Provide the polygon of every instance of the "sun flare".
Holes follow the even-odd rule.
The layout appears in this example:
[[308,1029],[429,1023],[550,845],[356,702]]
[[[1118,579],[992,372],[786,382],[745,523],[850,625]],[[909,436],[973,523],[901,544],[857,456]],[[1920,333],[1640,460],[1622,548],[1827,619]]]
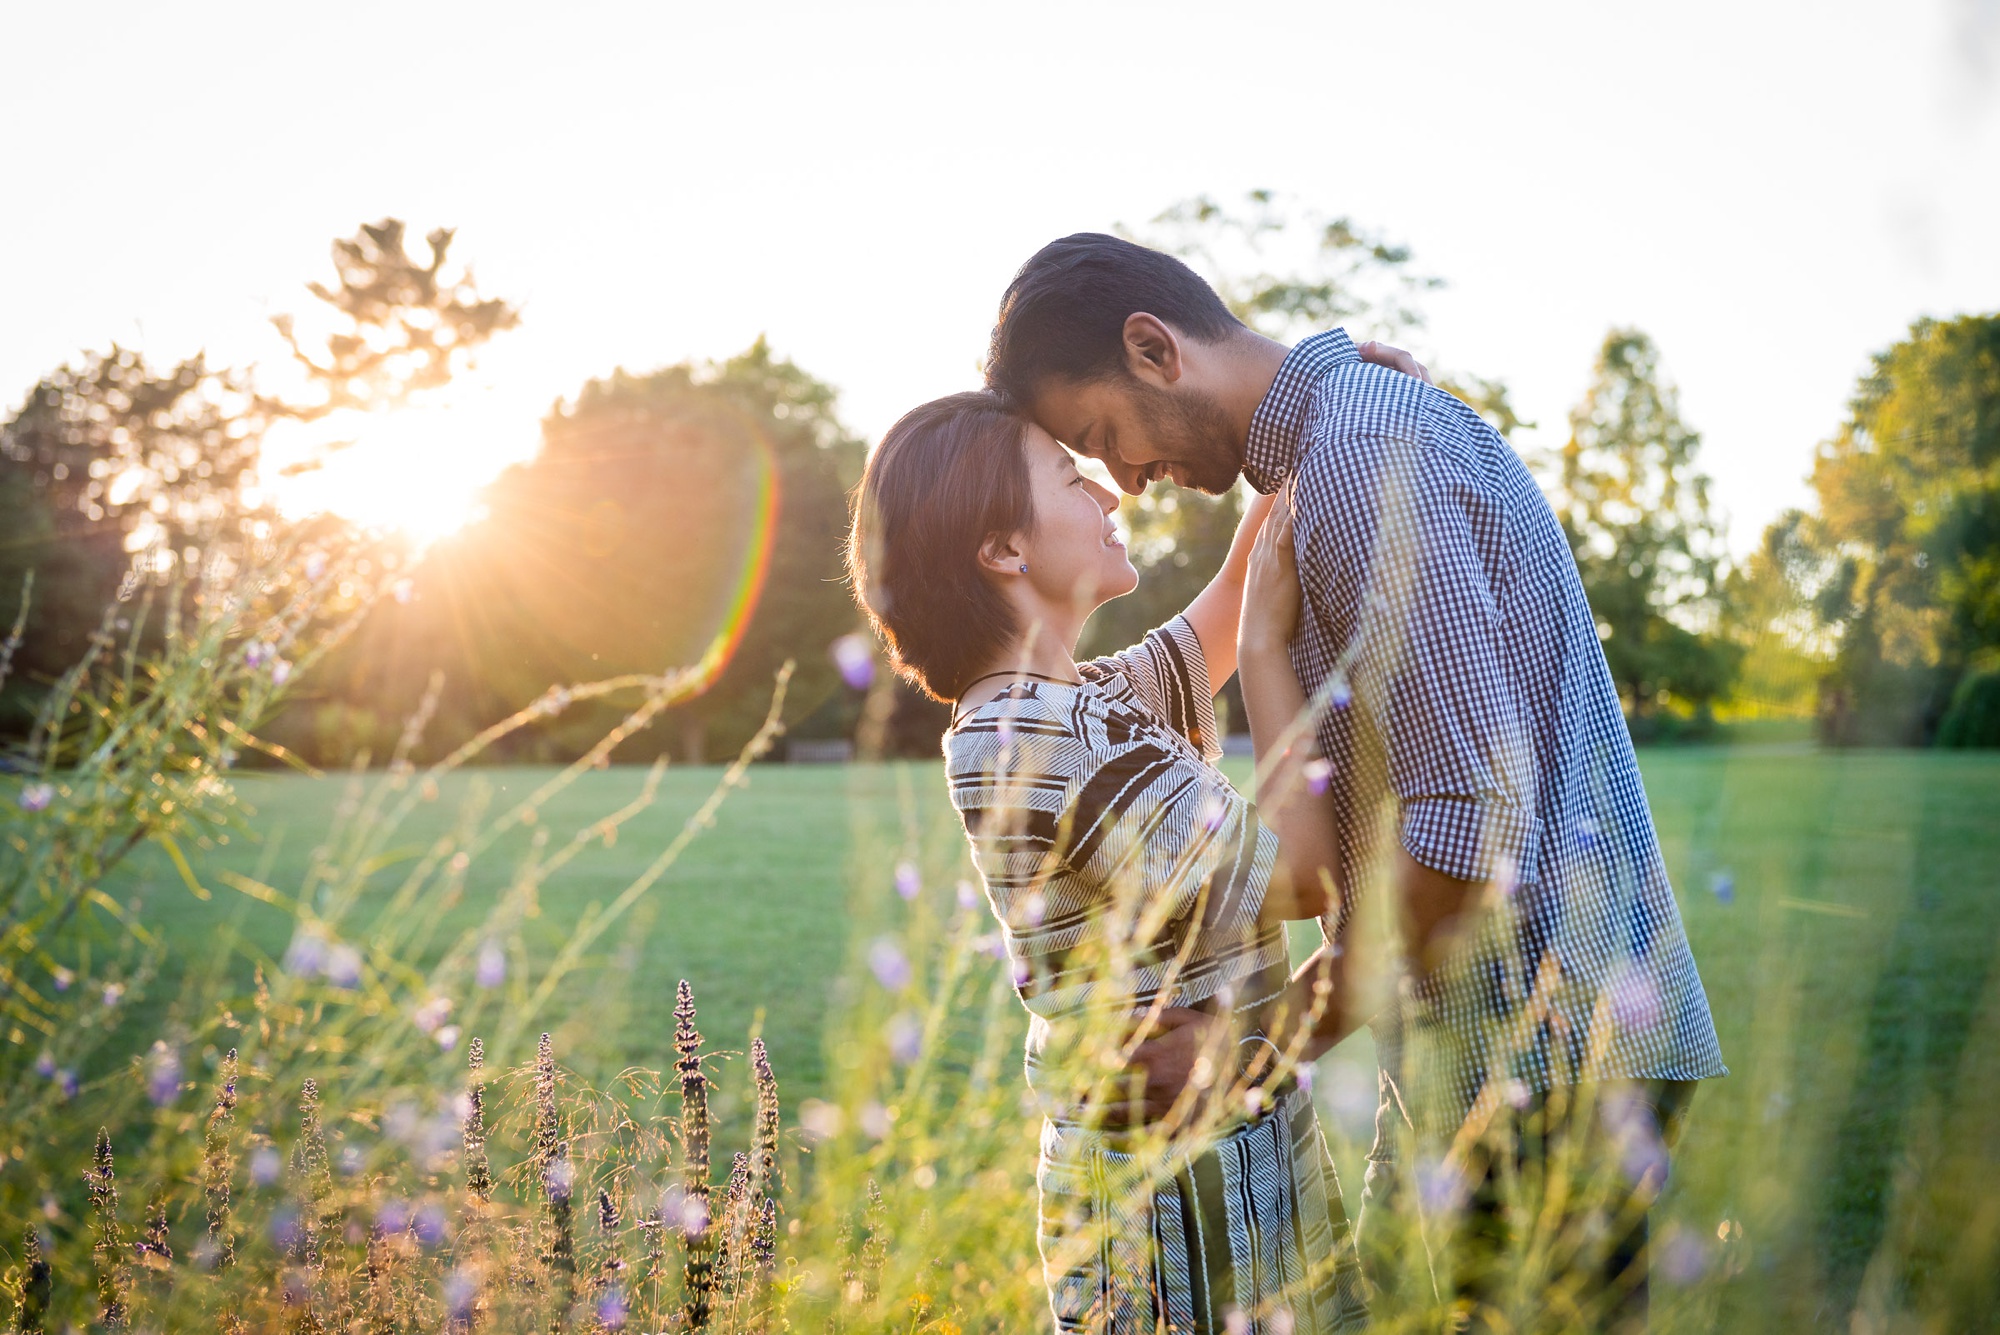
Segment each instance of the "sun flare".
[[266,487],[282,513],[295,518],[330,512],[366,528],[399,530],[424,546],[452,533],[481,515],[480,491],[508,466],[532,456],[537,442],[531,416],[525,429],[520,418],[487,401],[398,408],[378,413],[340,412],[274,440],[267,450]]

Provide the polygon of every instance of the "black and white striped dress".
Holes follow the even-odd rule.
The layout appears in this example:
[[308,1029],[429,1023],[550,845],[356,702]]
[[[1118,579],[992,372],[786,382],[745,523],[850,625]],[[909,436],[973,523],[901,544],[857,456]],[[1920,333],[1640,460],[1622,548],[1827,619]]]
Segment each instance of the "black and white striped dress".
[[1025,1066],[1046,1114],[1041,1141],[1039,1234],[1057,1331],[1320,1333],[1358,1328],[1365,1320],[1357,1265],[1334,1171],[1308,1093],[1292,1084],[1274,1093],[1271,1110],[1145,1164],[1123,1152],[1119,1136],[1078,1123],[1059,1083],[1064,1047],[1095,1017],[1141,1011],[1157,1002],[1235,1015],[1250,1032],[1287,982],[1288,951],[1282,925],[1257,923],[1276,855],[1276,840],[1213,763],[1220,755],[1201,644],[1179,616],[1127,651],[1080,665],[1080,686],[1028,679],[960,717],[945,738],[948,781],[1001,930],[1017,991],[1031,1013]]

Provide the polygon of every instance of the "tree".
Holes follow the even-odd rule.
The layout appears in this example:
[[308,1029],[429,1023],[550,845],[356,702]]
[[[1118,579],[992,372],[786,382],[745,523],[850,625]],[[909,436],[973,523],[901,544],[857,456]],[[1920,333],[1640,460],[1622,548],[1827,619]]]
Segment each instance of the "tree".
[[0,434],[0,625],[14,622],[28,571],[37,581],[0,728],[14,734],[24,727],[42,688],[75,659],[130,576],[163,583],[243,541],[247,526],[267,517],[244,500],[243,485],[253,474],[262,427],[237,377],[211,371],[200,356],[158,371],[136,352],[115,346],[107,353],[88,355],[45,376]]
[[[1846,423],[1819,451],[1812,476],[1820,513],[1807,531],[1823,566],[1815,598],[1820,621],[1838,642],[1822,692],[1822,726],[1829,741],[1920,744],[1937,736],[1956,697],[1971,716],[1985,717],[1986,687],[1960,683],[2000,667],[2000,315],[1914,323],[1907,337],[1877,356],[1857,387]],[[1962,745],[1983,735],[1967,721],[1942,730]]]
[[1639,330],[1614,329],[1602,343],[1592,387],[1571,416],[1572,437],[1554,456],[1552,499],[1577,562],[1610,668],[1636,728],[1655,726],[1659,710],[1680,703],[1702,713],[1729,688],[1742,650],[1720,633],[1724,545],[1710,504],[1708,479],[1696,467],[1700,437],[1681,420],[1674,388],[1665,380],[1655,344]]
[[[541,697],[551,686],[695,665],[721,636],[730,650],[704,694],[671,712],[664,730],[628,742],[619,758],[642,759],[673,749],[694,760],[734,752],[751,736],[768,707],[774,674],[787,657],[798,660],[786,718],[801,719],[834,692],[838,680],[827,648],[858,622],[840,575],[847,489],[858,479],[864,446],[838,422],[833,391],[759,342],[720,365],[685,363],[642,375],[621,371],[589,383],[545,418],[539,455],[501,475],[485,492],[486,516],[426,553],[404,601],[382,605],[282,731],[286,744],[328,761],[364,747],[381,753],[436,671],[446,680],[431,746],[441,748]],[[516,758],[553,759],[577,755],[606,731],[616,706],[576,709],[541,724],[513,744]]]

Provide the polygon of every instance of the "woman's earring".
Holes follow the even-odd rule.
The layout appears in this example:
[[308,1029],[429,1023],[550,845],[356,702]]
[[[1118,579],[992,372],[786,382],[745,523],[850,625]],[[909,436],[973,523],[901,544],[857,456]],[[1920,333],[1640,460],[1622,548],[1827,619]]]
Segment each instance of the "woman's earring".
[[1027,573],[1029,568],[1025,562],[1019,566],[1020,573]]

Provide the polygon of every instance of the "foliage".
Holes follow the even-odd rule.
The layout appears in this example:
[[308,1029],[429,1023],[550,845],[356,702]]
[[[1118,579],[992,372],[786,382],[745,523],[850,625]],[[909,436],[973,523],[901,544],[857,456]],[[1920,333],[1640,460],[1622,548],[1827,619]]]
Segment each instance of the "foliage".
[[1823,567],[1815,598],[1821,622],[1837,640],[1837,653],[1821,699],[1825,735],[1836,742],[1923,742],[1933,737],[1960,681],[1980,653],[2000,645],[2000,316],[1969,316],[1946,322],[1918,320],[1905,339],[1877,355],[1851,401],[1849,420],[1820,451],[1811,480],[1820,505],[1810,538]]
[[1724,549],[1708,495],[1709,479],[1697,469],[1699,438],[1680,418],[1676,392],[1663,376],[1657,348],[1643,332],[1611,330],[1601,348],[1593,384],[1571,416],[1572,436],[1550,462],[1554,506],[1575,556],[1610,669],[1636,726],[1678,702],[1704,711],[1729,688],[1741,657],[1741,649],[1718,633]]
[[[692,761],[738,750],[760,726],[773,671],[804,647],[788,709],[796,720],[832,697],[839,679],[823,648],[855,625],[852,605],[838,579],[846,490],[857,477],[863,446],[838,423],[832,390],[759,342],[720,365],[683,364],[641,375],[621,371],[590,383],[545,419],[543,448],[533,460],[508,470],[485,491],[486,517],[430,549],[395,599],[382,602],[349,649],[318,675],[293,711],[272,729],[290,746],[326,764],[385,751],[437,672],[446,683],[428,754],[436,754],[557,687],[614,673],[656,673],[664,663],[696,663],[720,636],[724,649],[702,690],[676,705],[672,727],[627,741],[618,758],[645,761],[673,749]],[[508,737],[498,755],[565,760],[585,752],[613,717],[600,708],[581,708]]]

